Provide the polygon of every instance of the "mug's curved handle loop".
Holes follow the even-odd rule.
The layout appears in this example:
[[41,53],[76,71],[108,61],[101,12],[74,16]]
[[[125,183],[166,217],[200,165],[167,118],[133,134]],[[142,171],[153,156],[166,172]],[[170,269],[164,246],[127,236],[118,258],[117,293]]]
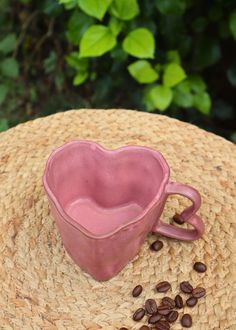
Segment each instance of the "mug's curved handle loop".
[[180,215],[181,219],[182,219],[187,223],[191,224],[195,229],[186,229],[164,223],[160,220],[154,227],[152,231],[169,237],[178,239],[183,240],[195,240],[201,237],[204,231],[204,225],[200,217],[196,213],[199,208],[201,204],[201,199],[200,195],[197,190],[190,186],[183,184],[171,182],[167,184],[165,192],[167,196],[174,194],[178,194],[188,198],[192,201],[192,205],[184,210]]

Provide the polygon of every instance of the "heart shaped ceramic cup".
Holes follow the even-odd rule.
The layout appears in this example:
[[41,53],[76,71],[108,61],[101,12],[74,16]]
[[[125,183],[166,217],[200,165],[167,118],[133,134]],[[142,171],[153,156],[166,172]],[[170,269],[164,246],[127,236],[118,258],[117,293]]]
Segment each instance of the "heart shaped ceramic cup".
[[[199,238],[204,230],[203,222],[196,213],[200,206],[201,201],[199,193],[193,188],[184,184],[169,182],[169,168],[164,158],[159,152],[146,147],[136,146],[128,146],[113,150],[108,150],[91,141],[72,141],[53,151],[47,162],[44,174],[43,181],[54,218],[59,229],[62,240],[67,251],[75,262],[85,271],[98,280],[108,280],[117,274],[138,252],[146,237],[149,232],[154,232],[170,237],[183,240],[194,240]],[[181,217],[188,223],[192,225],[194,229],[186,229],[163,223],[160,219],[167,197],[172,194],[181,194],[192,201],[192,205],[182,212]]]

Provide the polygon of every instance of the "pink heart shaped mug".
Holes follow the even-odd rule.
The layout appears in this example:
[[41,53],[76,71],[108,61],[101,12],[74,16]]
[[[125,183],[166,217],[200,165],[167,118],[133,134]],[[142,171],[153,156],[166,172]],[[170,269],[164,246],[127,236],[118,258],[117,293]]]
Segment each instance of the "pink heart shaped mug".
[[[199,193],[193,188],[185,184],[169,182],[169,168],[161,153],[150,148],[139,146],[128,146],[113,150],[108,150],[96,143],[91,141],[79,140],[70,142],[53,151],[47,162],[43,178],[44,187],[48,197],[52,213],[58,227],[62,240],[67,251],[74,261],[85,271],[100,281],[107,280],[115,276],[138,252],[146,237],[149,232],[158,233],[173,238],[184,240],[194,240],[200,238],[204,230],[203,222],[196,213],[200,206],[201,200]],[[167,197],[172,194],[179,194],[186,197],[192,201],[192,205],[184,210],[181,214],[182,219],[193,226],[193,229],[186,229],[164,223],[160,219]]]

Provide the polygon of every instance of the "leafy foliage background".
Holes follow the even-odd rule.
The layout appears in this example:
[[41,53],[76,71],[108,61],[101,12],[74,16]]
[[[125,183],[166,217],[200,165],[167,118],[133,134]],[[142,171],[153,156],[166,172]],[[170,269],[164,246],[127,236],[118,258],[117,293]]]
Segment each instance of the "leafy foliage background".
[[114,107],[123,107],[164,114],[190,122],[221,135],[236,142],[236,4],[234,0],[194,1],[190,0],[38,0],[1,0],[0,5],[0,132],[20,122],[37,117],[72,108],[89,107],[105,108]]

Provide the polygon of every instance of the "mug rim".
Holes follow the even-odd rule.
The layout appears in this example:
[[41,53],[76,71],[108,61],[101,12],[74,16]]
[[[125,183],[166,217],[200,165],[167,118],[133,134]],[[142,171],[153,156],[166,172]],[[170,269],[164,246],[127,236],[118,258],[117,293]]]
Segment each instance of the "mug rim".
[[[170,174],[170,170],[168,165],[165,159],[162,154],[158,151],[152,148],[144,146],[138,145],[130,145],[124,146],[114,149],[109,149],[104,147],[95,141],[89,140],[78,139],[67,142],[53,150],[50,154],[46,162],[43,177],[43,185],[46,192],[50,200],[64,221],[65,221],[76,229],[79,230],[89,238],[97,239],[101,239],[110,237],[114,235],[127,227],[136,223],[140,221],[154,206],[160,198],[164,191],[165,186],[168,182]],[[93,146],[95,151],[97,147],[101,151],[107,154],[108,153],[117,154],[125,150],[145,150],[153,154],[153,156],[157,159],[161,166],[163,171],[163,177],[159,188],[156,194],[153,198],[148,204],[142,211],[139,215],[130,220],[129,222],[119,226],[115,229],[108,233],[99,235],[93,233],[87,229],[82,225],[74,220],[72,217],[67,214],[55,195],[52,191],[47,181],[47,176],[49,172],[50,165],[53,160],[55,156],[63,150],[75,144],[84,144],[88,145]]]

